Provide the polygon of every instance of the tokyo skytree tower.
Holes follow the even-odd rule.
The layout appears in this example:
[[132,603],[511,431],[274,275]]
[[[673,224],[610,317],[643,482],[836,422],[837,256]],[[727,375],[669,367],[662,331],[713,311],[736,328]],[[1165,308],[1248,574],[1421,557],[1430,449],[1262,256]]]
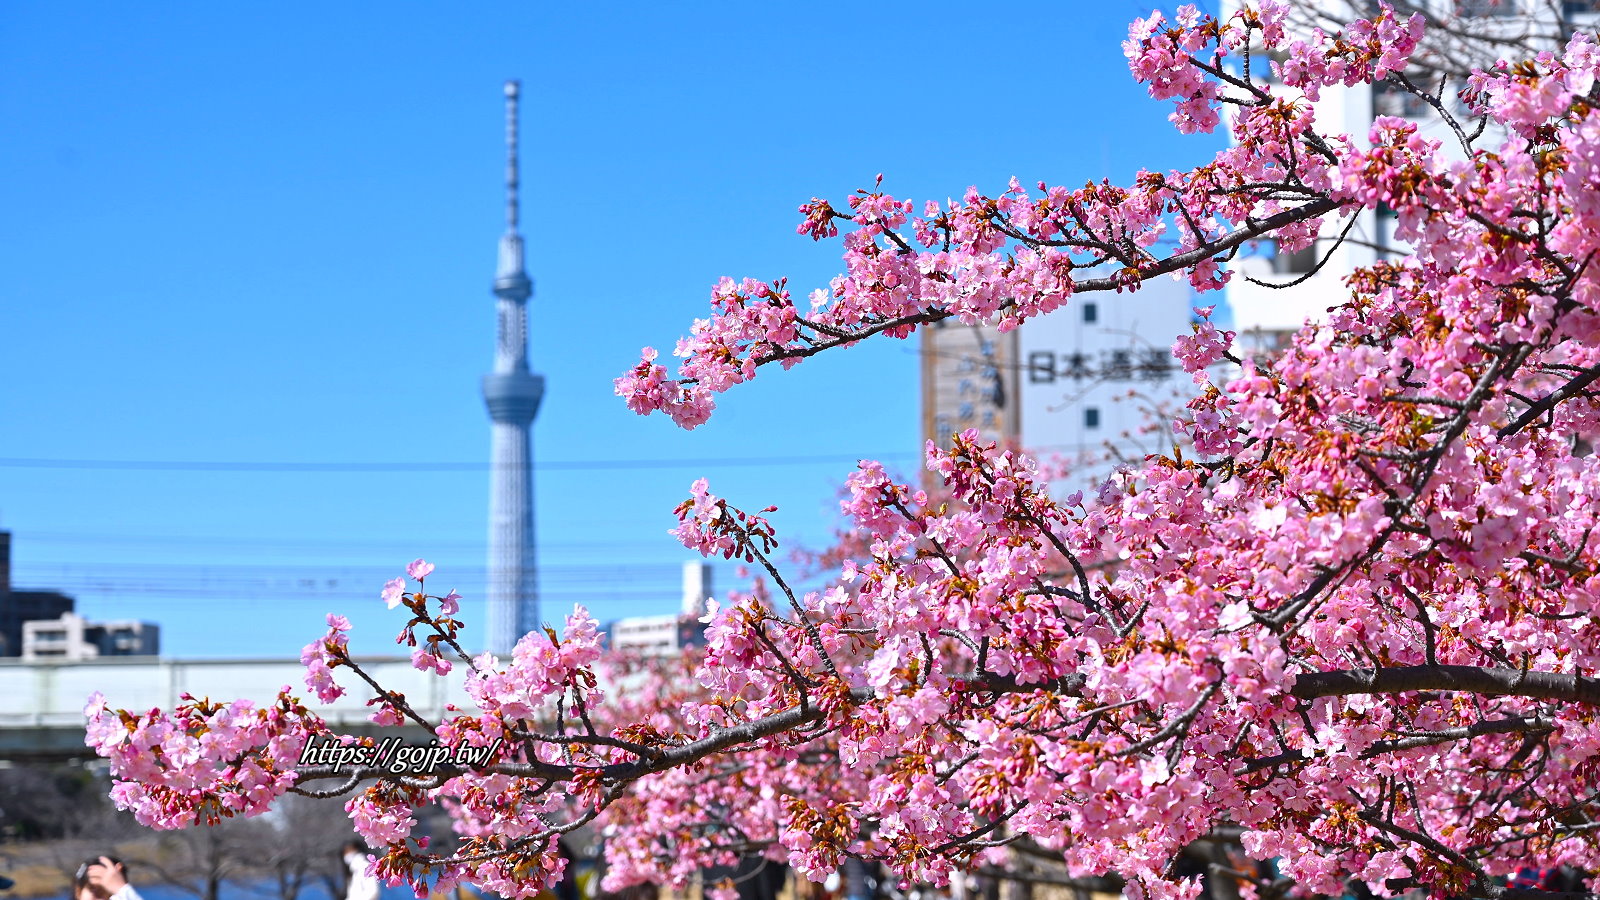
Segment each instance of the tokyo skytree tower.
[[527,302],[532,294],[532,283],[524,269],[524,245],[518,230],[518,81],[506,82],[507,178],[507,227],[499,242],[498,267],[492,290],[497,299],[498,332],[493,372],[482,379],[482,390],[491,420],[491,457],[489,514],[487,651],[507,657],[518,639],[539,626],[531,430],[544,390],[544,377],[530,372],[527,356]]

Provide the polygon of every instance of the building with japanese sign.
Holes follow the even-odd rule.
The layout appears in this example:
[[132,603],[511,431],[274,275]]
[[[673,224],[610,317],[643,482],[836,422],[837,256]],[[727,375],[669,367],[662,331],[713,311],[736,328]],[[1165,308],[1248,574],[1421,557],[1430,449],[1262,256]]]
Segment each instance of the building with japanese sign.
[[1171,453],[1170,418],[1193,395],[1194,385],[1169,352],[1174,338],[1191,330],[1191,292],[1187,282],[1164,277],[1146,281],[1139,291],[1077,296],[1058,311],[1031,320],[1006,335],[989,326],[966,326],[951,322],[922,331],[923,437],[948,447],[951,433],[973,427],[986,439],[1007,441],[1068,469],[1057,485],[1064,492],[1098,485],[1120,462],[1137,463],[1150,453]]
[[1068,473],[1056,483],[1064,491],[1095,487],[1120,464],[1140,465],[1148,454],[1172,452],[1171,419],[1193,395],[1196,387],[1171,354],[1173,339],[1192,330],[1192,292],[1187,282],[1161,276],[1145,282],[1137,292],[1082,294],[1054,313],[1026,322],[1019,330],[1019,388],[1020,444],[1043,462],[1063,465]]

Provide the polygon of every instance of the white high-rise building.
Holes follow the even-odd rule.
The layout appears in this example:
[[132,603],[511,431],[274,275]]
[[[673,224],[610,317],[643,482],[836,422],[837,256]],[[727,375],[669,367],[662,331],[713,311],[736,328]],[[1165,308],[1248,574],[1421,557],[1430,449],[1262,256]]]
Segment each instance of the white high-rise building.
[[527,302],[532,294],[532,283],[525,271],[523,242],[518,230],[518,168],[517,139],[519,83],[509,80],[505,87],[507,103],[507,228],[499,242],[498,265],[493,291],[497,299],[498,332],[493,373],[483,377],[482,391],[491,419],[491,456],[489,518],[487,650],[500,655],[509,654],[519,637],[539,626],[533,484],[531,427],[544,392],[544,377],[530,372],[527,349]]
[[77,662],[112,656],[154,656],[159,654],[159,626],[152,623],[129,620],[105,622],[91,622],[72,612],[67,612],[55,619],[22,622],[22,639],[21,658],[26,661],[52,661]]
[[[1259,242],[1255,253],[1235,259],[1226,295],[1244,351],[1260,355],[1280,350],[1307,320],[1322,320],[1328,309],[1344,303],[1350,294],[1343,281],[1357,269],[1410,253],[1405,243],[1394,240],[1395,216],[1385,211],[1362,210],[1354,214],[1354,222],[1336,215],[1325,216],[1319,238],[1312,247],[1292,253],[1279,253],[1271,240]],[[1559,51],[1573,29],[1594,30],[1597,4],[1591,0],[1398,0],[1391,5],[1402,19],[1417,11],[1433,22],[1406,73],[1414,84],[1429,93],[1470,132],[1477,120],[1457,99],[1467,70],[1492,66],[1498,57],[1513,62],[1543,49]],[[1313,107],[1318,128],[1325,132],[1349,134],[1359,146],[1367,146],[1371,124],[1377,116],[1393,116],[1416,122],[1421,135],[1440,142],[1443,156],[1465,159],[1459,138],[1429,102],[1393,83],[1323,88]],[[1292,0],[1288,27],[1292,34],[1307,34],[1316,27],[1329,34],[1356,17],[1376,14],[1379,4],[1365,0]],[[1505,135],[1491,131],[1477,139],[1476,146],[1496,150]],[[1222,0],[1222,16],[1232,16],[1246,0]],[[1271,90],[1299,93],[1274,81]],[[1347,225],[1351,229],[1342,244],[1338,238]],[[1289,290],[1271,286],[1294,284]],[[1253,72],[1269,71],[1263,64]]]
[[713,594],[711,565],[698,562],[684,562],[680,613],[625,617],[610,623],[607,629],[611,649],[629,652],[648,657],[669,657],[678,655],[691,646],[704,646],[704,627],[701,619]]

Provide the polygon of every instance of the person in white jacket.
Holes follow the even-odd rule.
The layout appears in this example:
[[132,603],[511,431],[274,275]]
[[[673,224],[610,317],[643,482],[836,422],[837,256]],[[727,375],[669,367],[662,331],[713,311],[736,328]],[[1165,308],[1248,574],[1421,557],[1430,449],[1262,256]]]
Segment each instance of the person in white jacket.
[[378,881],[374,875],[368,874],[368,858],[365,846],[354,840],[344,843],[342,856],[349,873],[349,882],[345,900],[379,900],[380,891]]

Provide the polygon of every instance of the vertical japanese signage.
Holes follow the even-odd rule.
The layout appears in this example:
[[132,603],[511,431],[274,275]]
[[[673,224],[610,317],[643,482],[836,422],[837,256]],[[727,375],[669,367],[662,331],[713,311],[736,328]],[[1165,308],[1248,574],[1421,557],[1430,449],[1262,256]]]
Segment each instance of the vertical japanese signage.
[[948,320],[922,330],[923,437],[948,448],[952,434],[974,427],[985,440],[1015,442],[1019,435],[1017,331],[1001,334],[994,326],[971,326]]

